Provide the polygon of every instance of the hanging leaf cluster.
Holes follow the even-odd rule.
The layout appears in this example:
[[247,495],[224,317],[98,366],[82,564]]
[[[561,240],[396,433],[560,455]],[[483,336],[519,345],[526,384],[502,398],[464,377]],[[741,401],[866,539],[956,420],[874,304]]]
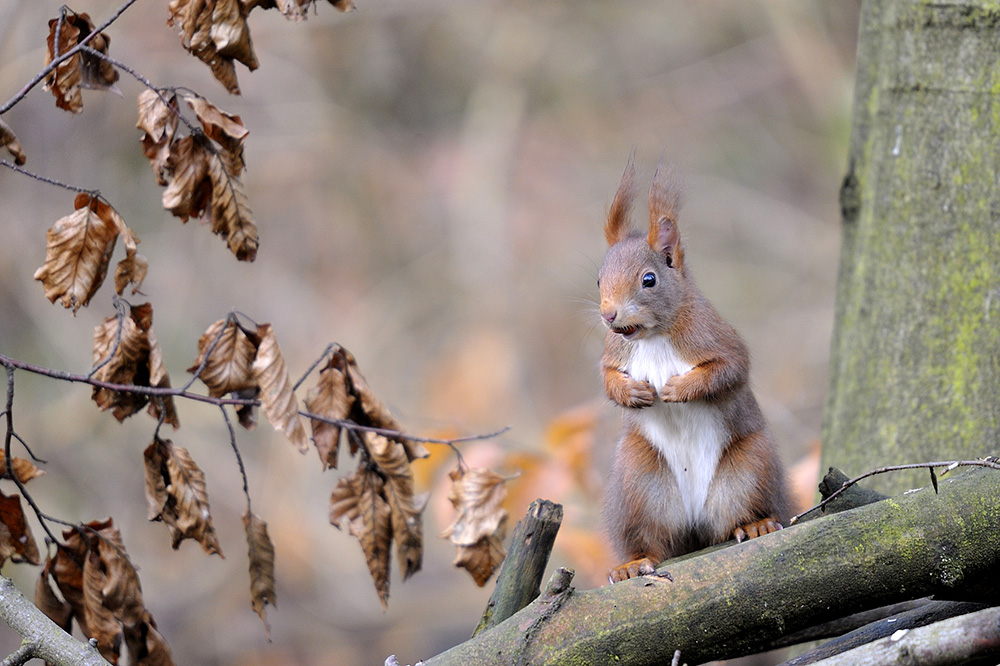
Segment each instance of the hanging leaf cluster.
[[394,542],[402,576],[404,580],[421,568],[423,545],[421,513],[426,503],[426,495],[415,496],[411,461],[429,455],[423,445],[400,435],[401,427],[382,402],[371,390],[359,370],[354,356],[340,345],[334,345],[326,365],[322,368],[316,385],[309,390],[305,402],[309,411],[314,441],[324,469],[337,466],[337,458],[343,426],[353,424],[382,431],[348,429],[347,434],[350,455],[358,455],[359,465],[351,475],[340,478],[331,495],[330,522],[339,528],[346,521],[349,533],[360,542],[381,603],[386,606],[389,595],[389,575],[391,547]]
[[[287,18],[298,21],[306,18],[307,9],[316,0],[171,0],[168,9],[169,13],[168,24],[178,30],[184,48],[209,66],[214,76],[233,94],[240,94],[235,65],[238,61],[252,71],[260,65],[253,48],[247,17],[254,8],[259,7],[263,9],[278,8]],[[328,0],[341,11],[348,11],[355,8],[351,0]]]
[[158,184],[166,186],[162,199],[163,207],[185,222],[190,218],[199,218],[207,214],[212,232],[222,236],[235,256],[242,261],[254,261],[259,243],[257,229],[241,178],[245,168],[243,144],[248,132],[239,116],[228,114],[198,95],[186,93],[183,97],[198,119],[201,129],[179,138],[177,131],[180,116],[176,92],[164,90],[145,90],[139,95],[137,127],[143,131],[142,143],[144,154],[149,158]]
[[[113,65],[101,55],[107,56],[111,37],[99,32],[88,40],[84,49],[78,50],[73,55],[59,63],[46,79],[45,86],[55,95],[57,107],[76,113],[82,112],[83,106],[81,88],[100,89],[112,89],[119,76]],[[64,9],[60,17],[49,21],[49,34],[47,38],[46,67],[59,56],[67,53],[89,37],[96,27],[87,13],[77,14]]]
[[[308,438],[299,415],[298,404],[286,366],[271,325],[266,323],[257,325],[256,330],[244,329],[232,316],[213,323],[200,338],[198,344],[198,357],[189,370],[207,386],[212,397],[220,397],[232,392],[242,398],[259,398],[265,414],[276,430],[283,432],[290,442],[303,454],[308,450]],[[239,410],[240,423],[250,430],[256,423],[252,405]]]
[[[66,632],[71,632],[74,619],[85,636],[96,641],[101,655],[112,664],[117,664],[125,646],[133,666],[168,666],[174,663],[168,646],[157,630],[155,621],[144,605],[138,574],[129,559],[119,532],[110,518],[63,532],[64,543],[57,545],[55,555],[48,557],[36,585],[35,605]],[[56,595],[52,582],[56,585],[62,598]]]
[[[148,303],[136,306],[125,305],[128,313],[106,318],[103,323],[95,328],[93,354],[95,368],[94,379],[113,384],[169,389],[170,381],[157,340],[152,327],[152,306]],[[93,399],[101,410],[111,409],[114,416],[120,421],[137,412],[149,402],[149,413],[155,418],[163,420],[177,428],[180,422],[171,395],[155,396],[151,402],[149,394],[98,387],[94,387]]]

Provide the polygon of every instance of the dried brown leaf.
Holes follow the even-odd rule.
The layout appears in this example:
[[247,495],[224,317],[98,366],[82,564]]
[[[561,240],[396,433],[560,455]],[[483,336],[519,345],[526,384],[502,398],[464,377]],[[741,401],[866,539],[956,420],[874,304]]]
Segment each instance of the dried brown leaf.
[[247,10],[239,0],[172,0],[168,7],[168,24],[178,28],[183,46],[196,57],[208,64],[216,78],[233,94],[240,93],[233,61],[237,59],[253,71],[259,64],[253,51],[246,19]]
[[[111,90],[120,94],[120,92],[115,84],[120,76],[111,62],[87,51],[80,51],[81,81],[80,85],[84,88],[99,90]],[[100,32],[90,40],[87,45],[91,49],[103,55],[108,55],[111,37]],[[80,40],[84,39],[90,31],[81,32]]]
[[[118,73],[110,62],[86,51],[80,51],[58,65],[46,78],[46,87],[52,91],[58,107],[77,113],[82,111],[82,100],[81,87],[93,89],[117,89],[114,85],[118,78]],[[59,19],[50,19],[47,41],[46,66],[55,59],[56,32],[59,31],[58,54],[64,54],[73,48],[93,31],[95,26],[87,13],[68,13],[60,24]],[[91,49],[107,56],[111,38],[101,32],[91,38],[87,45]]]
[[170,455],[163,440],[156,438],[144,451],[145,493],[147,501],[147,519],[151,521],[161,520],[169,498],[167,487],[169,480],[169,473],[166,467],[166,458]]
[[96,555],[100,564],[100,570],[102,577],[100,592],[103,606],[112,612],[117,621],[126,626],[133,626],[143,621],[146,615],[138,574],[126,554],[124,544],[117,529],[105,530],[104,538],[96,540],[91,544],[91,557]]
[[86,306],[103,281],[119,232],[127,227],[113,208],[97,198],[85,193],[77,194],[74,202],[75,212],[59,220],[47,232],[46,261],[34,274],[34,279],[42,282],[46,297],[53,303],[57,298],[65,308],[72,308],[74,315],[81,306]]
[[239,173],[242,169],[242,157],[238,158],[227,152],[223,152],[216,154],[210,154],[208,161],[208,172],[212,187],[211,210],[211,230],[226,239],[228,246],[239,261],[254,261],[259,245],[257,229]]
[[174,662],[169,647],[164,639],[157,630],[156,625],[147,610],[143,621],[133,626],[124,626],[124,632],[125,640],[133,666],[173,666]]
[[243,157],[243,144],[248,132],[240,117],[223,111],[203,97],[195,95],[186,95],[185,99],[194,111],[202,126],[206,135],[220,146],[223,154],[221,158],[226,171],[234,177],[238,178],[245,168],[245,163]]
[[88,637],[97,640],[98,648],[104,658],[113,664],[117,663],[120,654],[123,637],[121,625],[110,609],[105,606],[102,591],[105,581],[100,557],[96,552],[90,551],[84,560],[82,579],[83,583],[83,592],[84,614],[89,633]]
[[174,446],[170,440],[160,440],[156,439],[154,443],[162,442],[165,461],[168,499],[161,514],[162,520],[169,526],[173,548],[177,549],[183,539],[192,539],[198,541],[207,553],[222,555],[221,547],[211,521],[211,517],[204,474],[183,447]]
[[[395,419],[384,404],[373,392],[359,369],[354,356],[341,346],[337,345],[334,351],[334,360],[343,367],[349,379],[352,393],[356,396],[361,413],[358,417],[357,422],[379,428],[401,432],[403,428]],[[421,443],[403,438],[395,438],[404,446],[408,461],[429,457],[429,452]]]
[[[73,618],[77,621],[84,635],[89,635],[89,629],[86,623],[83,594],[83,577],[82,562],[88,551],[79,538],[73,543],[67,537],[67,544],[58,547],[55,557],[49,559],[46,563],[46,568],[50,569],[51,575],[64,599],[71,609]],[[71,529],[70,534],[76,534]]]
[[[40,469],[28,460],[22,458],[14,457],[10,460],[13,472],[17,479],[23,484],[38,476],[45,474],[45,471]],[[7,471],[6,462],[6,457],[3,451],[0,451],[0,478],[10,478]]]
[[371,432],[365,432],[364,437],[366,447],[373,461],[379,468],[385,477],[384,496],[391,510],[391,520],[402,577],[405,580],[422,567],[422,523],[421,514],[427,497],[419,499],[414,497],[413,475],[404,448],[400,443]]
[[267,523],[254,514],[247,513],[243,518],[248,544],[251,602],[252,608],[260,617],[264,624],[267,635],[270,641],[270,632],[266,617],[266,605],[276,605],[275,580],[274,574],[275,560],[275,552],[273,544],[267,532]]
[[[81,64],[82,56],[79,52],[62,62],[47,76],[45,86],[53,92],[58,107],[76,113],[82,112],[82,100],[81,85],[82,79]],[[57,48],[60,55],[66,53],[78,44],[81,33],[76,16],[71,15],[66,17],[59,29],[58,47],[56,43],[56,31],[60,20],[52,18],[49,22],[49,34],[47,38],[46,67],[52,62]],[[88,33],[93,27],[85,13],[81,17],[87,17],[85,21],[78,21],[82,25],[86,23],[91,25],[86,29]]]
[[505,556],[505,552],[502,539],[502,533],[484,537],[472,546],[458,546],[455,565],[467,569],[479,587],[483,587],[503,560]]
[[347,519],[349,533],[359,540],[380,601],[386,609],[389,595],[389,566],[392,535],[391,510],[383,495],[384,483],[377,473],[369,469],[360,468],[353,475],[339,479],[331,496],[330,522],[339,529],[343,518]]
[[194,136],[187,136],[174,142],[165,161],[165,171],[169,182],[162,196],[163,207],[185,222],[191,217],[200,218],[212,199],[212,183],[208,173],[209,152],[205,145],[206,138]]
[[349,524],[359,516],[358,502],[360,493],[359,474],[355,473],[350,476],[340,478],[332,491],[330,503],[330,523],[338,529],[342,529],[342,521],[345,517]]
[[[354,397],[349,392],[345,373],[334,362],[334,357],[320,372],[316,385],[309,390],[304,401],[307,410],[311,413],[331,419],[342,420],[348,417],[354,404]],[[336,468],[341,428],[335,425],[316,419],[311,419],[312,437],[324,469],[328,467]]]
[[147,90],[138,96],[138,115],[137,128],[143,131],[142,141],[143,151],[151,163],[156,181],[160,186],[168,185],[167,170],[167,163],[178,124],[179,113],[176,94],[166,90]]
[[0,116],[0,146],[3,146],[14,157],[16,165],[23,165],[26,161],[26,157],[18,140],[15,134],[8,124]]
[[118,263],[114,278],[116,294],[121,295],[128,284],[133,284],[132,294],[137,293],[148,271],[148,261],[141,255],[137,254],[137,246],[140,240],[136,233],[122,223],[120,234],[126,249],[126,257]]
[[[0,492],[0,521],[7,530],[2,534],[5,540],[4,546],[0,551],[14,562],[28,562],[36,565],[40,563],[39,552],[33,536],[28,526],[22,509],[20,496],[16,494],[7,496]],[[8,549],[6,539],[12,548]]]
[[58,598],[49,583],[51,560],[47,560],[46,564],[43,568],[36,583],[35,604],[39,609],[57,625],[65,631],[70,632],[73,614],[71,606],[63,600]]
[[[120,340],[118,336],[119,322],[117,317],[109,317],[95,329],[93,358],[95,366],[101,365],[93,375],[97,380],[117,384],[169,388],[169,380],[152,326],[153,307],[148,303],[129,307],[129,316],[122,317]],[[120,421],[137,412],[150,402],[150,397],[146,394],[95,387],[92,394],[95,402],[101,410],[111,409],[114,416]],[[179,423],[171,396],[155,397],[149,412],[158,419],[162,408],[166,413],[164,420],[177,427]]]
[[255,333],[251,336],[233,321],[222,319],[212,324],[198,340],[198,356],[188,372],[195,373],[204,362],[204,367],[197,377],[208,387],[211,397],[220,397],[226,394],[255,388],[252,365],[260,341]]
[[481,468],[466,469],[458,468],[449,473],[453,484],[448,498],[459,513],[451,525],[444,530],[441,537],[448,538],[459,547],[456,565],[466,567],[481,587],[504,557],[502,542],[508,512],[502,507],[506,492],[503,477],[487,469]]
[[263,410],[275,429],[282,431],[293,445],[303,454],[308,450],[308,438],[298,412],[298,402],[292,389],[292,383],[289,377],[286,366],[271,325],[265,323],[258,326],[257,330],[260,340],[256,355],[251,367],[254,379],[260,391],[260,397]]

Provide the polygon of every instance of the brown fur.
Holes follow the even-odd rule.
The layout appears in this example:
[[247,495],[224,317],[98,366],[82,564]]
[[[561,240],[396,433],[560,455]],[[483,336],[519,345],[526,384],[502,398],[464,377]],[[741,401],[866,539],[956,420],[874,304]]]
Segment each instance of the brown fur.
[[[749,353],[738,333],[718,315],[692,282],[686,266],[677,221],[679,198],[675,175],[658,167],[649,195],[650,227],[645,237],[629,231],[627,217],[632,205],[634,168],[630,158],[610,211],[604,234],[611,247],[600,272],[601,314],[609,328],[600,365],[608,397],[624,409],[624,431],[617,449],[605,499],[605,519],[618,555],[627,562],[609,572],[613,581],[648,572],[653,563],[732,538],[750,538],[780,529],[779,518],[785,514],[785,476],[773,440],[749,384]],[[723,429],[721,451],[695,524],[684,522],[684,500],[669,462],[642,432],[638,414],[658,402],[707,405],[713,422]],[[640,340],[663,336],[679,358],[693,369],[669,378],[661,388],[631,377],[626,370]],[[656,284],[644,287],[643,278],[653,272]]]

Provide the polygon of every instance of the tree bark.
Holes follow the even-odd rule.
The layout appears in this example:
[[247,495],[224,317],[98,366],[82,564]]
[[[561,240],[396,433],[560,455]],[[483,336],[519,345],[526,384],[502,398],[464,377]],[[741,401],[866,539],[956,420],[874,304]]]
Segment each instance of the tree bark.
[[1000,531],[995,528],[1000,509],[1000,478],[995,470],[977,469],[941,480],[939,495],[930,487],[808,522],[745,543],[665,564],[674,580],[645,577],[593,590],[577,591],[560,584],[498,626],[425,662],[427,666],[454,664],[668,664],[678,648],[685,663],[694,664],[756,652],[784,634],[865,609],[934,594],[961,598],[972,588],[987,596],[998,592],[995,570],[1000,564]]
[[[1000,283],[1000,201],[997,197],[1000,151],[1000,8],[982,1],[867,0],[861,18],[854,113],[847,172],[841,192],[843,222],[841,259],[831,360],[831,378],[823,425],[824,467],[834,463],[853,474],[884,465],[981,456],[1000,439]],[[892,494],[924,482],[914,473],[888,475],[871,481],[874,488]]]

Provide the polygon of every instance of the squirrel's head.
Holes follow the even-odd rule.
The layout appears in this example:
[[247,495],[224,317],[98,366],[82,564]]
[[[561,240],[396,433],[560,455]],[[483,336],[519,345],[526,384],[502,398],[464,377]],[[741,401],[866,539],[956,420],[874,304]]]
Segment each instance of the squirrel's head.
[[653,332],[666,330],[673,322],[686,290],[687,281],[684,272],[683,254],[677,222],[677,211],[679,207],[679,190],[676,177],[672,169],[658,165],[649,194],[650,223],[646,235],[631,229],[629,220],[634,194],[635,169],[631,155],[605,223],[605,235],[610,247],[599,273],[598,282],[601,297],[600,310],[603,320],[611,330],[629,340],[639,338]]

